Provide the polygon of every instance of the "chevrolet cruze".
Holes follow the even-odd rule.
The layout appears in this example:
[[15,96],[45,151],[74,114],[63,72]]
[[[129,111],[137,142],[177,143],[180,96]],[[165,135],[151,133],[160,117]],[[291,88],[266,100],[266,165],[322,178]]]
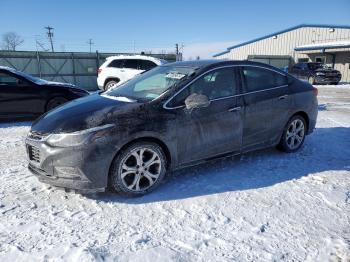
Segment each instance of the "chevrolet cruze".
[[317,89],[308,83],[303,82],[276,68],[265,64],[246,61],[228,61],[210,60],[202,61],[179,62],[158,66],[115,88],[72,101],[47,113],[34,122],[26,140],[26,147],[29,160],[29,168],[42,182],[61,187],[83,191],[102,191],[110,189],[125,195],[141,195],[154,190],[171,170],[197,164],[211,159],[274,146],[285,152],[294,152],[301,148],[306,135],[310,134],[315,126],[317,115]]

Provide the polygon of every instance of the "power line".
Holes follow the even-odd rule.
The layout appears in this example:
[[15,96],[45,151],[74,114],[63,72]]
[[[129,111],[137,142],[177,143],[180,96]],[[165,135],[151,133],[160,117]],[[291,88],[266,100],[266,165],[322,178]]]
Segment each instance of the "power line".
[[87,42],[89,44],[90,50],[90,54],[92,51],[92,45],[94,45],[94,42],[93,44],[92,39],[88,39],[90,40]]
[[54,30],[53,29],[55,28],[48,26],[44,28],[48,30],[47,34],[49,38],[51,46],[51,49],[53,53],[54,51],[53,42],[52,37],[53,39],[53,32],[50,32]]

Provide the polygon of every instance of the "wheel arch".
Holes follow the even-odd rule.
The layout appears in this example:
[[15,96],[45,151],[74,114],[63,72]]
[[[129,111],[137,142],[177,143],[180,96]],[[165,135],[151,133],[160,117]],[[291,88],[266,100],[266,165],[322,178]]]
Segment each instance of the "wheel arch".
[[[310,124],[309,126],[310,120],[308,114],[304,111],[299,111],[297,112],[292,115],[291,116],[288,120],[288,121],[293,117],[299,115],[303,117],[306,123],[306,130],[309,131],[309,128]],[[309,133],[308,131],[307,133]]]
[[107,77],[104,82],[104,86],[103,84],[104,88],[105,86],[109,81],[114,80],[118,82],[122,81],[119,79],[121,78],[115,77]]
[[63,95],[61,94],[55,94],[57,95],[53,95],[47,99],[45,105],[44,112],[47,112],[48,111],[48,107],[49,103],[56,99],[63,99],[67,101],[65,102],[69,102],[70,99],[69,99]]
[[141,136],[136,138],[135,138],[125,143],[115,152],[111,162],[110,163],[109,169],[108,176],[110,176],[111,170],[113,163],[113,162],[120,152],[121,152],[133,144],[139,142],[149,142],[154,143],[160,146],[162,149],[165,155],[167,164],[166,168],[168,169],[171,167],[173,159],[170,150],[169,146],[163,141],[160,139],[153,136]]

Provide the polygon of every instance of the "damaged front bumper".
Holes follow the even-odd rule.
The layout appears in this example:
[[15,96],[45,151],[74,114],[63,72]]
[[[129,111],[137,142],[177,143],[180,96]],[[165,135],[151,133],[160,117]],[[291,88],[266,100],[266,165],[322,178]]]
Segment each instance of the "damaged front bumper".
[[62,147],[50,145],[47,141],[47,136],[34,136],[29,134],[26,140],[26,150],[29,163],[28,168],[32,173],[38,177],[39,181],[55,186],[79,191],[80,192],[103,192],[107,186],[109,169],[110,164],[117,149],[110,144],[106,137],[77,146],[68,146]]

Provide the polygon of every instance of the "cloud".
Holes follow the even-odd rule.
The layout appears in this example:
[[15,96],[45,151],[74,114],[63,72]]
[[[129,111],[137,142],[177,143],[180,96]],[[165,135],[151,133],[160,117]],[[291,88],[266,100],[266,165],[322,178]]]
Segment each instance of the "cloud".
[[184,46],[183,52],[183,56],[184,60],[192,59],[196,59],[197,55],[198,56],[202,59],[212,58],[213,55],[220,52],[227,50],[227,48],[233,45],[240,43],[240,41],[225,41],[221,42],[202,42],[192,43]]

